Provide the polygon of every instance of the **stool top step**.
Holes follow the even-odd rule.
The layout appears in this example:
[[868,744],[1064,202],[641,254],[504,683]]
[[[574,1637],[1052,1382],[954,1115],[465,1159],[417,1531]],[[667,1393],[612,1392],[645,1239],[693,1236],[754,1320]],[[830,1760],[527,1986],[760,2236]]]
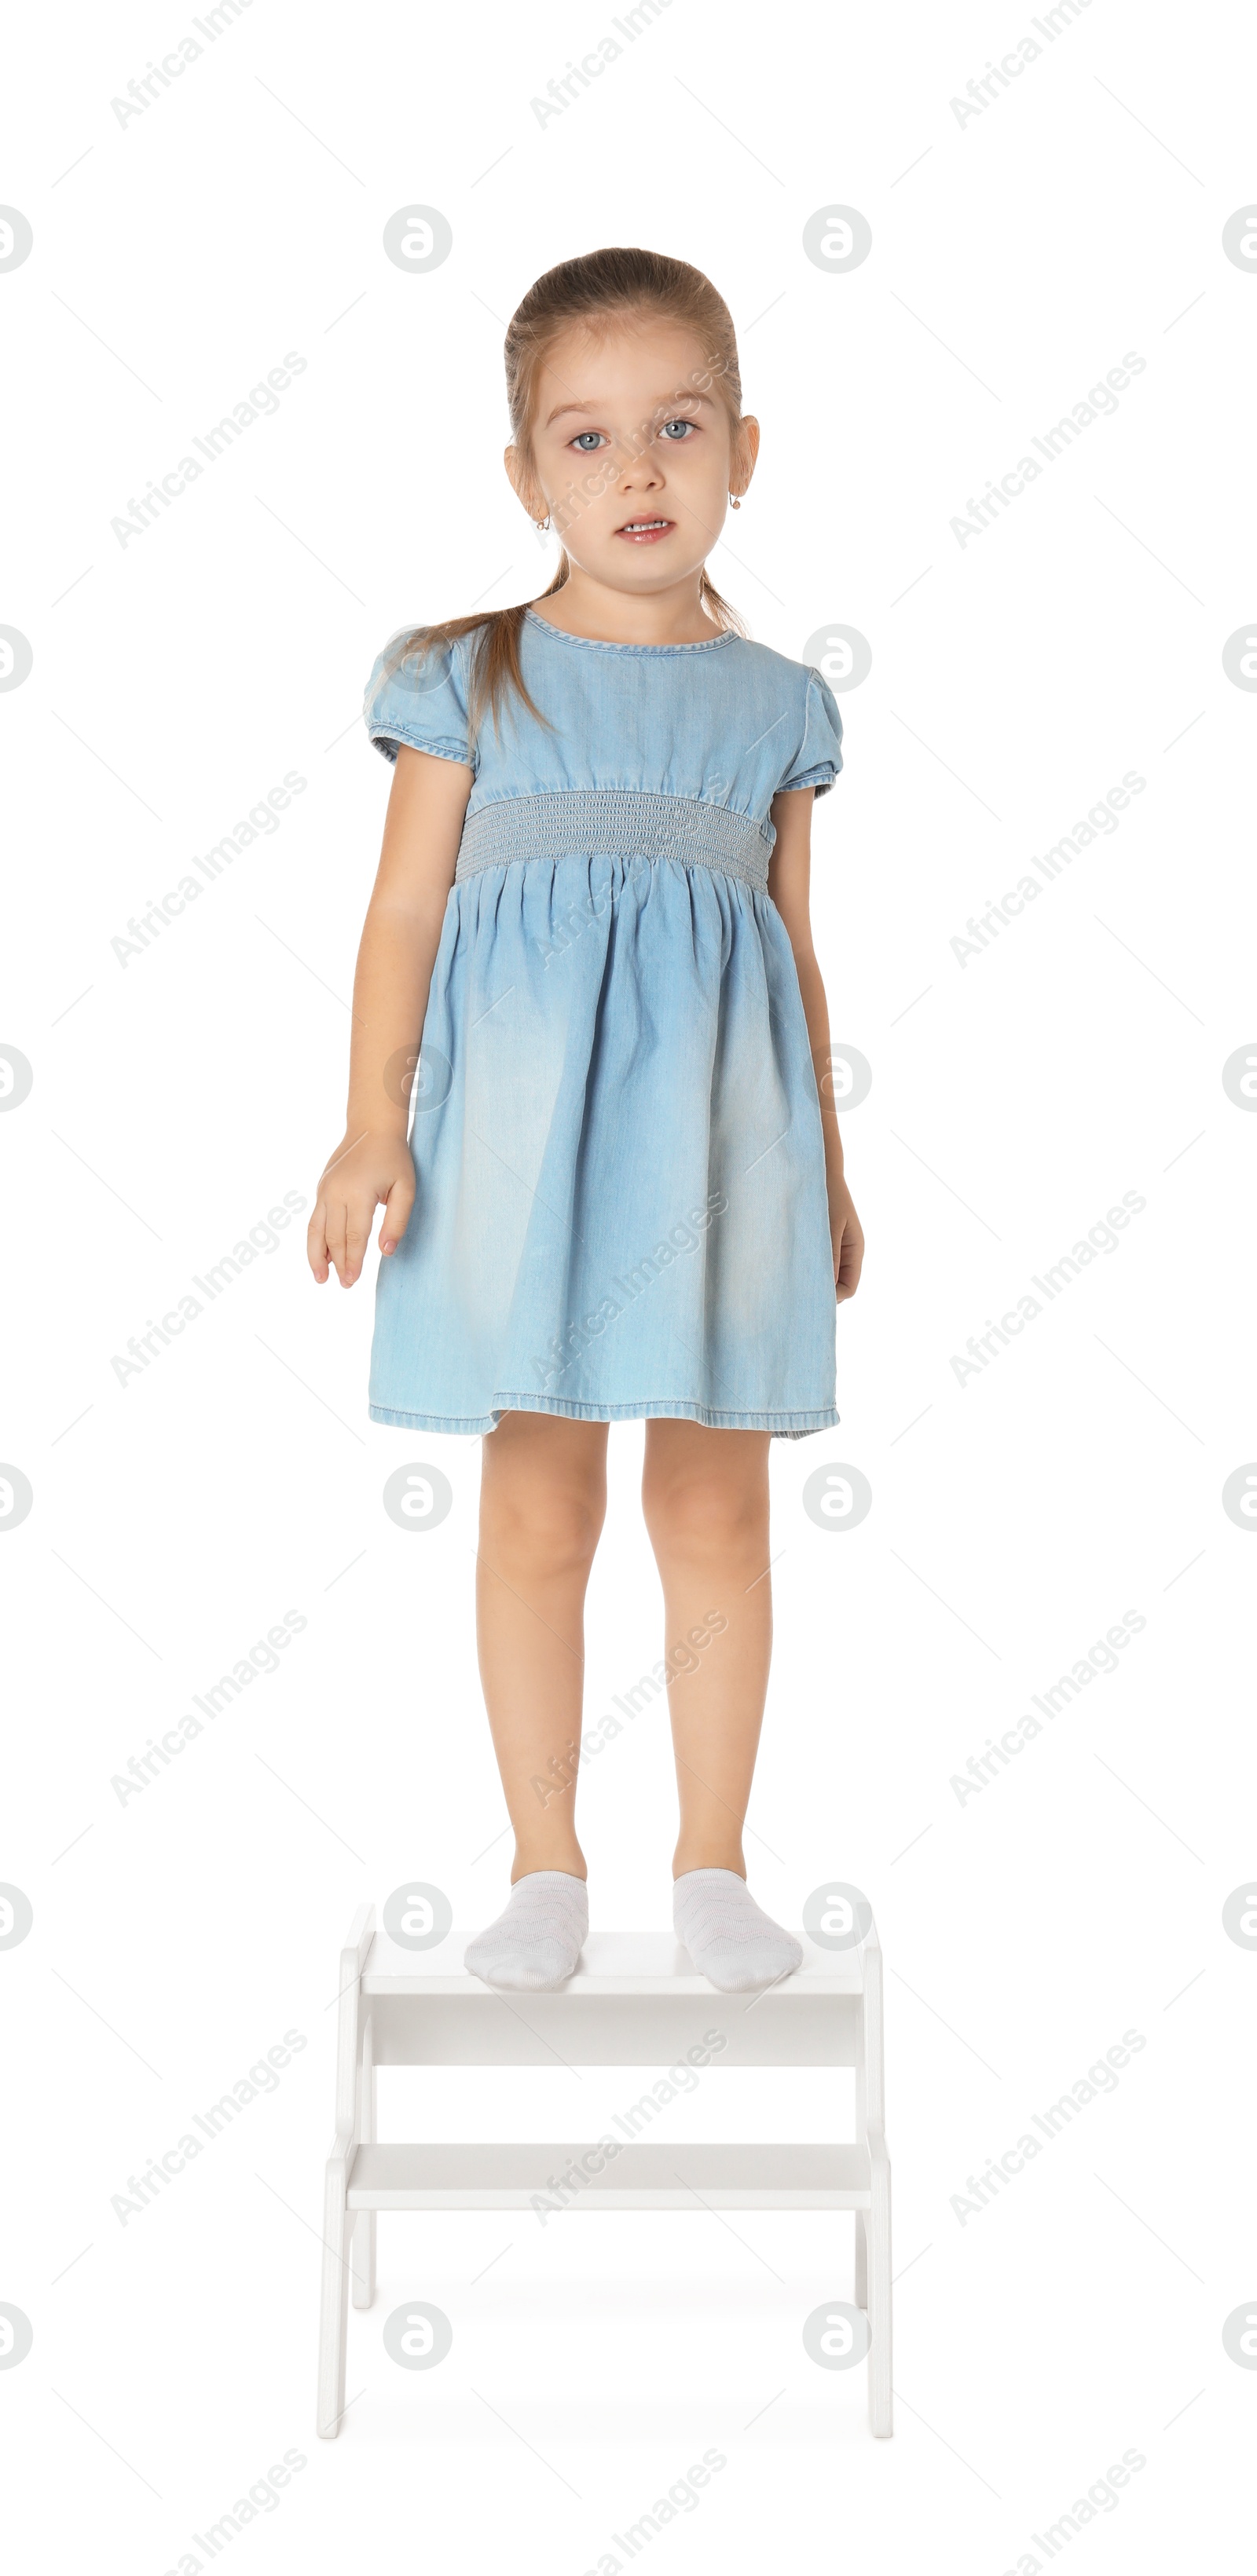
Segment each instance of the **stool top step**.
[[[551,2006],[567,1998],[686,1996],[756,2006],[755,1990],[733,1999],[723,1996],[695,1971],[672,1933],[646,1931],[602,1931],[589,1934],[576,1973],[565,1986],[544,1997]],[[441,1944],[423,1952],[410,1950],[376,1931],[361,1976],[363,1994],[472,1998],[497,1992],[462,1967],[462,1956],[471,1933],[453,1929]],[[864,1956],[875,1940],[846,1951],[827,1951],[805,1941],[802,1967],[773,1987],[758,1990],[766,2009],[782,1997],[858,1996],[864,1989]]]

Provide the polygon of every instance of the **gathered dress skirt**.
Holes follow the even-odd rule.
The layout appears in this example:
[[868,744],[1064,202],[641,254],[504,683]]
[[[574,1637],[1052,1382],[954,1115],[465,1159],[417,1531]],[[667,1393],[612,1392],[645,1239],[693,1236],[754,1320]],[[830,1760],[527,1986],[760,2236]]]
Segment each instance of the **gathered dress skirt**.
[[408,1429],[487,1434],[507,1411],[532,1411],[600,1422],[660,1416],[797,1437],[835,1424],[835,1303],[820,1107],[794,957],[777,907],[734,858],[688,859],[600,849],[460,866],[442,925],[413,1096],[414,1211],[398,1250],[380,1263],[370,1389],[371,1418]]

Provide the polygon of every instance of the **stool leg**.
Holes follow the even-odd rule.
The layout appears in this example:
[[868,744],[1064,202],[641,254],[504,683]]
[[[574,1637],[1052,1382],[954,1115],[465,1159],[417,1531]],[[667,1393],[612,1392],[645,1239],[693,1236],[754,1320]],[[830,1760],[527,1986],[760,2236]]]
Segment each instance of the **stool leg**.
[[883,2153],[871,2156],[871,2207],[867,2214],[867,2265],[868,2315],[871,2339],[868,2361],[869,2412],[871,2429],[875,2436],[889,2436],[892,2431],[892,2316],[890,2202],[890,2169]]
[[353,2306],[357,2309],[368,2309],[373,2303],[376,2285],[376,2211],[359,2209],[352,2217],[351,2266]]
[[853,2303],[857,2309],[868,2311],[866,2213],[857,2209],[854,2214],[854,2292]]
[[[366,2309],[373,2304],[376,2285],[376,2211],[358,2210],[352,2220],[351,2253],[352,2297],[355,2308]],[[376,2079],[373,2045],[373,2019],[368,2013],[364,2026],[359,2077],[359,2137],[363,2144],[374,2144],[376,2139]]]
[[[865,2255],[864,2272],[870,2340],[868,2363],[868,2394],[871,2429],[875,2435],[888,2436],[892,2430],[891,2269],[890,2230],[890,2165],[884,2138],[884,2086],[882,2016],[882,1956],[876,1934],[870,1929],[862,1949],[863,2005],[856,2069],[856,2123],[858,2140],[868,2150],[870,2205],[864,2216]],[[862,2276],[857,2252],[857,2283]]]
[[333,2155],[326,2168],[324,2212],[317,2427],[320,2438],[333,2439],[338,2434],[344,2410],[349,2269],[346,2260],[347,2213],[346,2208],[347,2158]]

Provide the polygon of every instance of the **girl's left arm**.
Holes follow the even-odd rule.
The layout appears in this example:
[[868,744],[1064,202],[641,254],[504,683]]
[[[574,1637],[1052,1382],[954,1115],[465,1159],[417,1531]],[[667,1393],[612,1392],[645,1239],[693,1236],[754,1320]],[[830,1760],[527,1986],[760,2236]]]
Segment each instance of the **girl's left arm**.
[[812,939],[809,902],[810,876],[810,824],[814,790],[807,788],[778,793],[770,810],[777,837],[769,867],[769,893],[784,923],[793,953],[807,1026],[822,1115],[835,1288],[839,1302],[851,1297],[859,1284],[865,1240],[845,1179],[843,1151],[834,1103],[830,1065],[830,1034],[826,995]]

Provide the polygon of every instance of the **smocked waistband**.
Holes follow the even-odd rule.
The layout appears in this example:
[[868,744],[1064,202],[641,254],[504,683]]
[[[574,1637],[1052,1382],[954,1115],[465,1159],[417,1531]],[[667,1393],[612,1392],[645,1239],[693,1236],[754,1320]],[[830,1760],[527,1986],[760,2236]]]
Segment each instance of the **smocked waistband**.
[[762,891],[767,889],[769,858],[776,836],[772,826],[707,801],[645,791],[571,790],[494,801],[466,817],[455,872],[456,883],[483,869],[531,860],[600,853],[708,867],[739,878]]

